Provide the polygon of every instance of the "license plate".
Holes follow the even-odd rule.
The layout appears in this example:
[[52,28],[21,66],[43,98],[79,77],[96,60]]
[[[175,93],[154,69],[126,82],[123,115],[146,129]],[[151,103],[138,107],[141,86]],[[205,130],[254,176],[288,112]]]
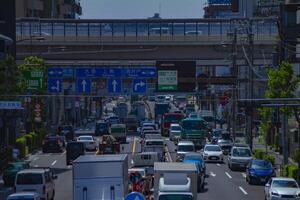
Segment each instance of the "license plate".
[[240,164],[240,167],[244,167],[244,164]]
[[217,157],[212,157],[209,159],[213,160],[217,160]]
[[264,178],[260,178],[261,183],[262,182],[265,182],[267,180]]

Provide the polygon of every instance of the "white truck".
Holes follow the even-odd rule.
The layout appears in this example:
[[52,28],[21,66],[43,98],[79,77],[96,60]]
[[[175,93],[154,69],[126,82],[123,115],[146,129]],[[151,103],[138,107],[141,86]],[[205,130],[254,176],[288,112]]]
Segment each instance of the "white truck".
[[157,200],[173,199],[188,200],[197,200],[197,169],[195,164],[190,164],[175,162],[155,162],[154,165],[154,199]]
[[104,199],[123,200],[128,193],[128,159],[126,154],[120,154],[116,155],[103,155],[99,156],[95,155],[87,155],[81,156],[73,162],[73,200],[100,200]]

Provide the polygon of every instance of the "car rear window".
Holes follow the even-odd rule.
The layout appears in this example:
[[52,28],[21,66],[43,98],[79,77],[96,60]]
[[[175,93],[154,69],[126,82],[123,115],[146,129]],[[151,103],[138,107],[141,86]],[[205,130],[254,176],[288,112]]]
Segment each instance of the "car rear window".
[[42,174],[32,173],[20,173],[22,174],[18,174],[17,179],[17,184],[22,185],[28,185],[43,184],[43,181]]

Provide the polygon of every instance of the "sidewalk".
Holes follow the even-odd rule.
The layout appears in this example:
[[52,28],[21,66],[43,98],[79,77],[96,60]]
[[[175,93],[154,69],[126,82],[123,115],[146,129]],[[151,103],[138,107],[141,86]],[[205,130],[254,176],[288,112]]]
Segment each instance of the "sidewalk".
[[[281,168],[282,170],[283,164],[283,155],[278,152],[276,152],[269,147],[271,146],[268,146],[267,149],[268,154],[274,156],[275,158],[275,165],[277,168],[279,175],[280,173]],[[259,144],[258,139],[259,138],[254,138],[253,141],[253,149],[256,150],[254,149],[259,149],[266,150],[266,149],[265,145],[261,144]],[[291,158],[288,159],[289,161],[288,165],[289,164],[297,165],[296,161],[295,163]]]

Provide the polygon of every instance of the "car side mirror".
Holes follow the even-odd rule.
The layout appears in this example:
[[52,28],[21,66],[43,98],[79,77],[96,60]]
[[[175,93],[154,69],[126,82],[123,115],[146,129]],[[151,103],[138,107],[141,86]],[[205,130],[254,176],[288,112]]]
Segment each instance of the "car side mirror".
[[177,152],[177,149],[173,150],[176,152]]
[[53,175],[52,177],[53,179],[57,179],[59,177],[57,175]]
[[265,187],[270,187],[270,185],[271,184],[267,183],[266,182]]

